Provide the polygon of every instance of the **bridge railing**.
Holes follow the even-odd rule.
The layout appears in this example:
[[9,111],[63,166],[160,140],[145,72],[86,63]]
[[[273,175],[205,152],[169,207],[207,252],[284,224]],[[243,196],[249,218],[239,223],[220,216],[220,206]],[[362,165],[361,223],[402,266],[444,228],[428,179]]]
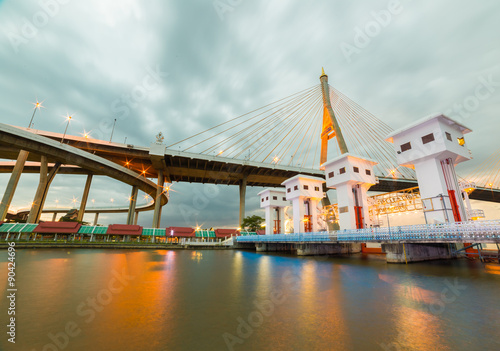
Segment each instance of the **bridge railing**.
[[373,242],[392,241],[424,241],[447,242],[455,242],[459,241],[466,242],[496,242],[500,241],[500,220],[492,220],[488,221],[477,221],[434,224],[426,224],[403,226],[376,228],[371,228],[356,230],[350,230],[338,231],[334,233],[337,241]]
[[251,236],[245,236],[235,237],[236,241],[241,243],[248,242],[312,242],[320,242],[331,241],[331,235],[327,232],[319,232],[315,233],[288,234],[259,235]]
[[500,242],[500,220],[491,220],[487,221],[477,221],[450,223],[434,224],[426,224],[376,228],[371,228],[352,230],[345,230],[330,232],[291,234],[261,235],[244,237],[237,237],[236,241],[241,243],[248,242],[280,242],[284,243],[319,242],[411,242],[496,242]]

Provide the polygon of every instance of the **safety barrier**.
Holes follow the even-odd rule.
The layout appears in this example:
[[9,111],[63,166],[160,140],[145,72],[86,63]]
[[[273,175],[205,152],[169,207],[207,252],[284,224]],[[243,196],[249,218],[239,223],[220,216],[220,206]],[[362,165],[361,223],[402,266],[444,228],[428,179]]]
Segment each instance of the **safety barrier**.
[[329,233],[325,232],[313,233],[267,235],[240,237],[235,238],[237,242],[280,242],[287,243],[294,242],[298,243],[309,242],[383,242],[468,242],[495,243],[500,243],[500,220],[490,220],[486,221],[475,221],[451,223],[433,224],[427,224],[403,226],[334,231]]

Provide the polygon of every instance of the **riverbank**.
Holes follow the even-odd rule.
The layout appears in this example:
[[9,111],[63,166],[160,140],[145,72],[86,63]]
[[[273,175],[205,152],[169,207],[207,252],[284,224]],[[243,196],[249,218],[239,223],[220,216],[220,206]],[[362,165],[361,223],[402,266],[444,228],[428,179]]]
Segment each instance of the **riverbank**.
[[[175,244],[164,244],[142,243],[112,242],[110,243],[100,242],[94,243],[88,242],[84,243],[78,242],[73,242],[16,242],[15,249],[42,249],[65,248],[99,249],[158,249],[177,249],[181,250],[185,249],[218,250],[232,250],[233,246],[222,245],[208,242],[206,243],[187,244],[183,245]],[[8,243],[0,243],[0,249],[6,249],[9,247]]]

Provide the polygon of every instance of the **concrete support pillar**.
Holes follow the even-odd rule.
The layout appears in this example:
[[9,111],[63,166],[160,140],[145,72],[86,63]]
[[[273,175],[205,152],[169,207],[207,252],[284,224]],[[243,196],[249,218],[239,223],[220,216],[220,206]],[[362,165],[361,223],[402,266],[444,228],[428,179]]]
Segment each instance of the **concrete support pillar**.
[[40,169],[40,180],[30,212],[27,219],[27,223],[38,223],[40,219],[49,188],[51,183],[58,171],[61,165],[58,161],[47,175],[48,168],[47,159],[45,156],[41,156]]
[[284,234],[285,232],[285,208],[283,207],[279,207],[278,213],[279,215],[280,224],[279,229],[279,234]]
[[312,232],[318,232],[320,228],[319,229],[318,216],[318,211],[317,209],[319,201],[316,199],[311,198],[309,201],[310,208],[310,212],[312,224],[311,228]]
[[138,187],[137,186],[133,186],[130,198],[130,202],[129,207],[127,218],[127,224],[131,225],[132,223],[133,225],[135,211],[137,200],[138,191]]
[[241,225],[245,217],[245,203],[246,191],[247,179],[247,175],[244,175],[239,184],[239,195],[240,199],[239,208],[239,222],[238,226],[242,226]]
[[40,165],[40,178],[38,187],[32,205],[30,212],[28,216],[27,223],[37,223],[41,209],[42,203],[46,190],[48,178],[47,176],[48,170],[47,157],[42,155]]
[[164,179],[164,175],[163,170],[158,170],[158,176],[157,189],[155,201],[155,204],[153,220],[153,228],[159,228],[161,219],[161,196],[163,192]]
[[97,226],[99,214],[98,212],[95,213],[94,222],[94,226]]
[[304,199],[302,196],[293,199],[293,217],[294,229],[294,233],[305,233],[304,222],[305,208],[304,203]]
[[26,161],[29,154],[30,153],[26,151],[22,150],[19,153],[17,160],[9,180],[3,196],[2,200],[0,204],[0,221],[5,219],[12,200]]
[[78,221],[82,221],[84,215],[89,193],[93,175],[89,174],[87,178],[84,190],[82,197],[81,203],[77,218]]
[[265,234],[268,235],[273,234],[274,222],[274,208],[270,206],[267,206],[265,209]]
[[52,218],[52,222],[55,222],[57,217],[57,213],[55,212],[54,211]]
[[137,211],[135,212],[134,225],[137,225],[138,221],[139,213],[139,211]]

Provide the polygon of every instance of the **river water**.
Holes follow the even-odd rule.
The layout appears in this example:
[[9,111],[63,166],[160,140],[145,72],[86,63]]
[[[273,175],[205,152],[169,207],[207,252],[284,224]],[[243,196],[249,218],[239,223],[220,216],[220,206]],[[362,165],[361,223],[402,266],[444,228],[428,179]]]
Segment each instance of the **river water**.
[[403,265],[387,265],[383,256],[317,257],[300,257],[243,251],[123,250],[46,249],[42,250],[18,250],[16,258],[16,345],[7,342],[8,307],[7,290],[7,253],[2,251],[0,286],[4,292],[0,305],[2,327],[0,350],[296,350],[500,350],[500,266],[464,260]]

